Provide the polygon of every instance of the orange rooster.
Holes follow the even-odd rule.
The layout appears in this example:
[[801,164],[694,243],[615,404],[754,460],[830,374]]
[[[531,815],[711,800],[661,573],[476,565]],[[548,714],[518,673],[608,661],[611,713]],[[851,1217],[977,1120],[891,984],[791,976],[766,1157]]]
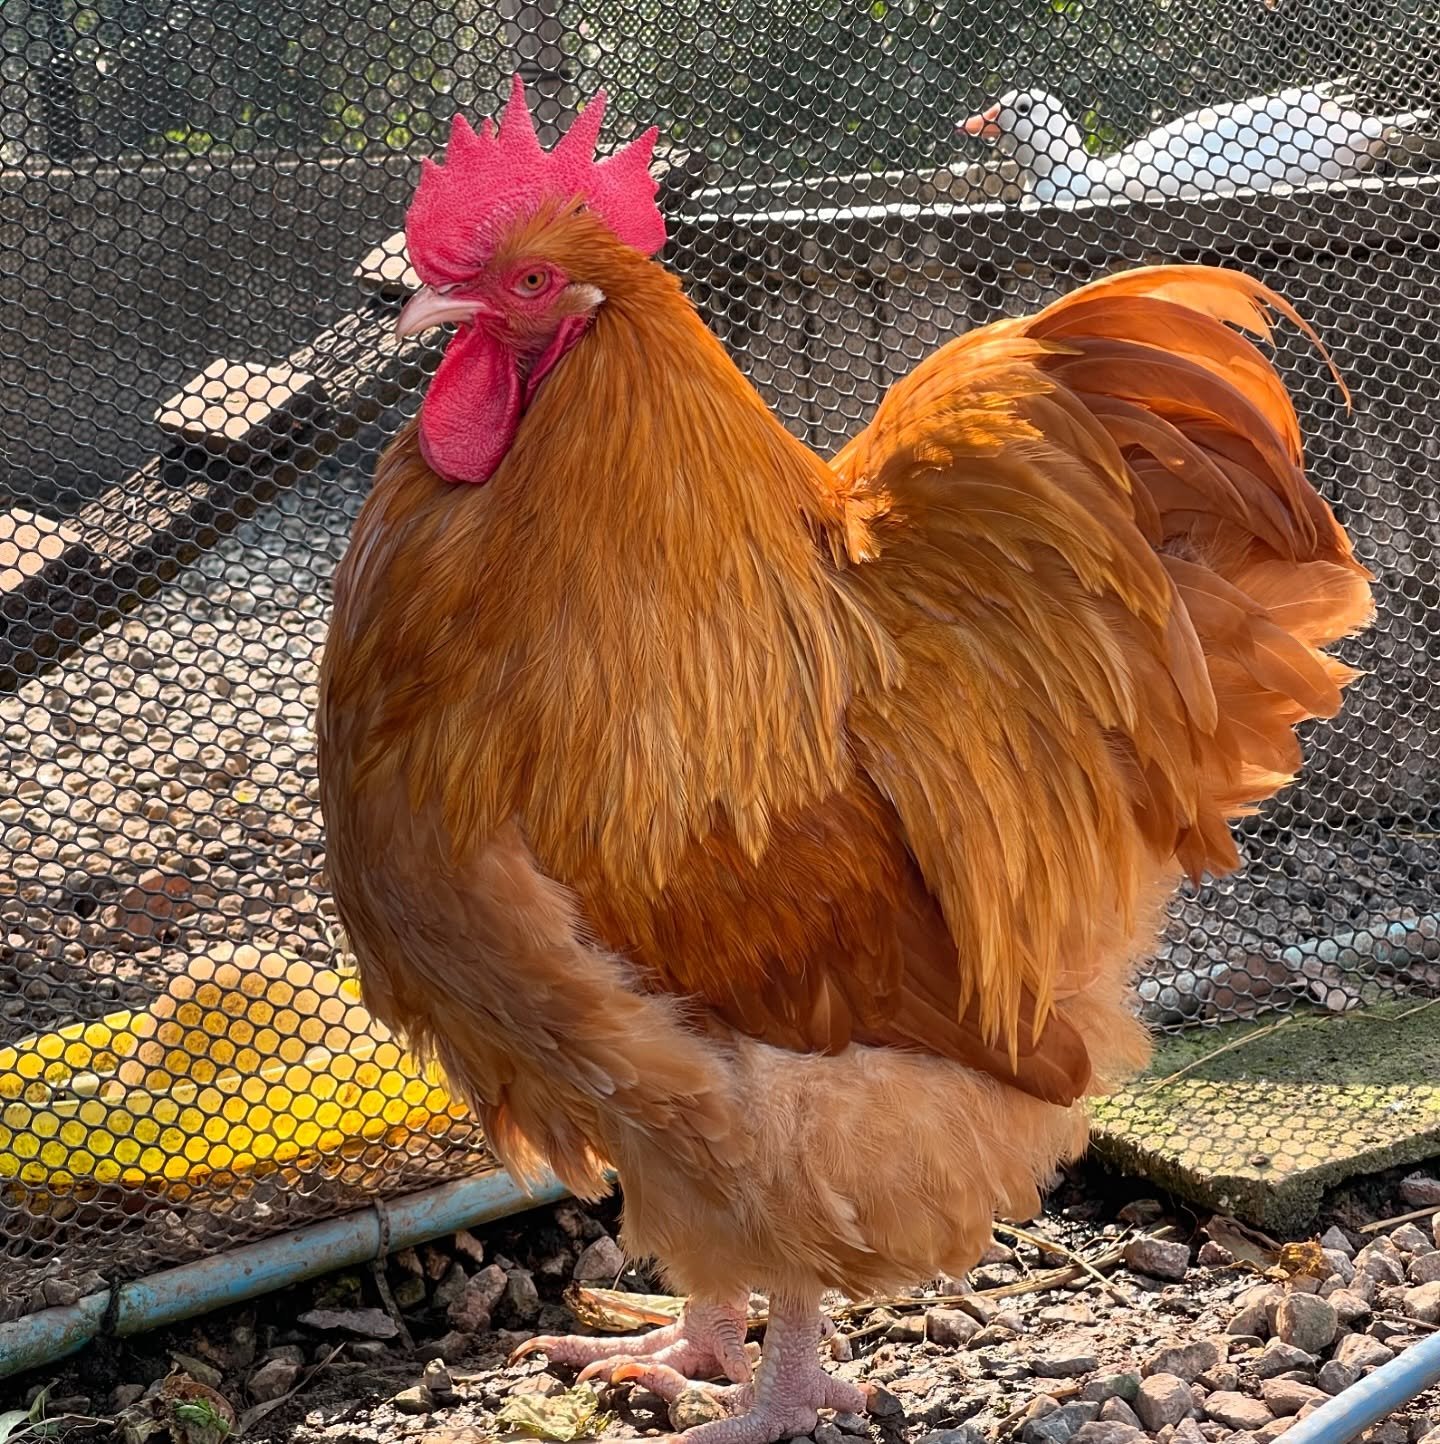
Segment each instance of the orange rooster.
[[[1202,267],[1144,269],[1095,282],[1029,320],[1006,320],[952,341],[891,390],[871,424],[829,464],[774,419],[654,255],[665,241],[648,165],[654,133],[598,163],[599,97],[550,154],[538,145],[519,81],[498,133],[456,121],[443,166],[427,164],[406,224],[411,260],[425,284],[403,310],[400,332],[458,325],[417,420],[387,450],[338,577],[318,722],[331,880],[373,1011],[435,1057],[477,1110],[497,1155],[521,1178],[549,1167],[582,1198],[623,1180],[626,1247],[657,1259],[690,1300],[679,1324],[636,1339],[537,1339],[551,1357],[674,1395],[690,1377],[726,1377],[731,1416],[692,1430],[692,1444],[761,1444],[814,1428],[817,1408],[861,1409],[865,1396],[819,1366],[822,1290],[861,1295],[974,1265],[997,1213],[1028,1217],[1052,1168],[1084,1146],[1084,1100],[1142,1063],[1147,1043],[1126,1007],[1127,979],[1178,879],[1238,865],[1228,823],[1288,782],[1301,760],[1294,724],[1336,712],[1349,671],[1321,651],[1370,617],[1369,577],[1302,469],[1299,425],[1281,380],[1250,340],[1290,307],[1243,274]],[[742,1348],[750,1289],[768,1292],[771,1323],[755,1370]]]

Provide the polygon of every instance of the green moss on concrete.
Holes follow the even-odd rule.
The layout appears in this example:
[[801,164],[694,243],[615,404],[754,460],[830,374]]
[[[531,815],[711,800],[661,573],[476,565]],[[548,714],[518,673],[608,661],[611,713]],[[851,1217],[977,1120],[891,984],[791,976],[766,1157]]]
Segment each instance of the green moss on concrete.
[[[1347,1178],[1440,1154],[1440,1005],[1427,1009],[1411,1001],[1380,1004],[1341,1016],[1294,1017],[1267,1034],[1263,1024],[1238,1024],[1190,1033],[1162,1044],[1146,1077],[1094,1107],[1095,1148],[1127,1171],[1138,1172],[1183,1196],[1274,1230],[1302,1229],[1314,1216],[1325,1191]],[[1185,1076],[1157,1088],[1155,1083],[1189,1067]],[[1226,1044],[1241,1045],[1213,1057]]]

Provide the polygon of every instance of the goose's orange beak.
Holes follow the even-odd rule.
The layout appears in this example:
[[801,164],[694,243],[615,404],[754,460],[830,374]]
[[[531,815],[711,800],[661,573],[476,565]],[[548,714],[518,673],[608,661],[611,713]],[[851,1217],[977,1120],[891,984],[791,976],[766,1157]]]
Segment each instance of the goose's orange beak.
[[977,136],[990,141],[998,139],[1003,132],[997,122],[1001,111],[1001,105],[997,103],[987,109],[971,116],[961,123],[958,129],[970,136]]

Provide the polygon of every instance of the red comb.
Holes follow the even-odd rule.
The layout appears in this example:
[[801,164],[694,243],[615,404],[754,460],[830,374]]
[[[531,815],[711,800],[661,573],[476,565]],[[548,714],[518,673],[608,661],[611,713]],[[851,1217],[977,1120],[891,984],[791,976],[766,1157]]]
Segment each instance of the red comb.
[[484,264],[511,224],[547,203],[581,199],[624,242],[649,256],[666,243],[664,220],[654,200],[658,187],[648,168],[657,134],[655,127],[598,163],[593,156],[607,100],[603,91],[596,94],[553,150],[546,153],[536,136],[521,77],[516,74],[498,134],[488,118],[477,133],[462,116],[455,116],[443,165],[423,159],[421,179],[406,219],[408,253],[421,279],[432,285],[465,278]]

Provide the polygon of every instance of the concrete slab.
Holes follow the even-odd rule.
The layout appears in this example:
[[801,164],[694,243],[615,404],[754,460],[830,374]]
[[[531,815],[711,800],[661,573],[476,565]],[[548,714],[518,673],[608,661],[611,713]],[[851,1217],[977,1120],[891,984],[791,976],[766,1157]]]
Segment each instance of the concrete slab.
[[[1279,1026],[1251,1023],[1195,1031],[1163,1043],[1148,1074],[1124,1091],[1095,1105],[1093,1134],[1095,1149],[1125,1171],[1146,1175],[1169,1190],[1272,1231],[1304,1228],[1314,1217],[1325,1191],[1350,1177],[1440,1155],[1440,1006],[1412,1000],[1384,1003],[1339,1016],[1292,1016]],[[1156,1086],[1184,1068],[1183,1076]]]

